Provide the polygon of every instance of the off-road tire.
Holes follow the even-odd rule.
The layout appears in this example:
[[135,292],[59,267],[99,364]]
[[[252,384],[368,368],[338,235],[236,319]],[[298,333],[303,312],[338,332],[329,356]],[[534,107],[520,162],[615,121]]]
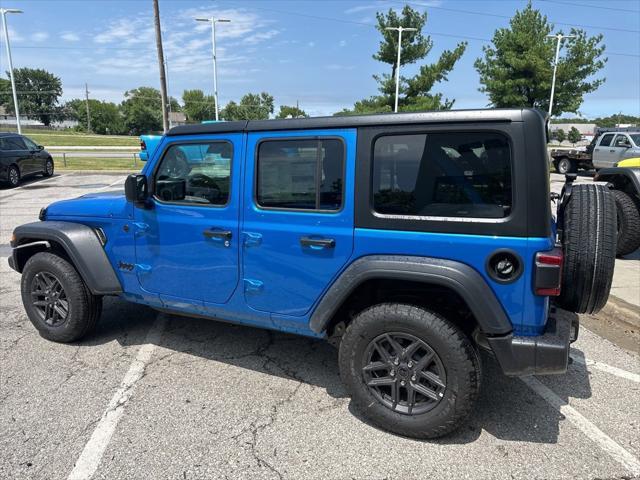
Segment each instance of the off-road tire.
[[[53,160],[50,158],[45,161],[45,165],[44,169],[42,173],[43,177],[47,178],[53,176],[54,172],[54,164]],[[50,169],[49,167],[50,164]]]
[[617,212],[618,229],[616,254],[619,256],[630,254],[640,247],[640,205],[627,193],[620,190],[613,190]]
[[[57,255],[47,252],[39,252],[32,256],[26,263],[22,272],[21,287],[22,300],[28,317],[43,338],[57,342],[65,343],[77,341],[93,330],[101,313],[102,307],[102,297],[91,294],[81,277],[73,266],[65,259]],[[62,324],[54,326],[45,323],[33,305],[31,292],[34,277],[41,272],[52,274],[59,282],[64,290],[68,303],[68,315]]]
[[563,174],[569,173],[573,173],[577,172],[577,168],[576,163],[567,157],[562,157],[554,163],[557,173]]
[[564,220],[562,241],[564,257],[561,292],[558,302],[562,308],[577,313],[596,313],[606,304],[611,286],[615,262],[617,226],[614,196],[608,188],[603,185],[590,184],[572,185],[571,194],[564,208]]
[[17,187],[20,183],[20,172],[17,166],[15,165],[10,165],[7,172],[7,182],[11,188],[13,188]]
[[[423,439],[441,437],[458,428],[471,412],[479,393],[481,378],[481,365],[478,351],[458,327],[437,314],[416,306],[397,303],[385,303],[370,307],[359,313],[348,326],[341,340],[339,351],[339,363],[341,376],[351,395],[355,407],[368,420],[381,428],[404,436]],[[362,368],[366,362],[365,353],[370,342],[388,332],[399,332],[409,334],[425,342],[438,356],[446,372],[446,385],[441,399],[431,410],[414,415],[400,413],[390,408],[377,399],[366,384]]]

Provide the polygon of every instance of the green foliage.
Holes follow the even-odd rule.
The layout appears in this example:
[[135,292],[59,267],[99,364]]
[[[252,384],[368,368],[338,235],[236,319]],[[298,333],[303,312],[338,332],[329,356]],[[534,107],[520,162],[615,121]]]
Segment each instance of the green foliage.
[[559,143],[563,142],[567,137],[565,132],[563,129],[559,129],[554,132],[554,135],[556,139]]
[[162,119],[161,96],[160,92],[156,89],[151,87],[139,87],[139,88],[124,92],[125,99],[121,105],[121,111],[124,118],[124,123],[126,131],[133,135],[138,135],[153,132],[161,131],[163,127]]
[[[476,60],[474,65],[480,75],[481,91],[487,93],[493,107],[533,107],[548,111],[556,44],[556,39],[546,37],[554,31],[554,25],[529,3],[525,9],[518,11],[510,21],[510,28],[501,28],[495,31],[493,38],[492,45],[483,47],[484,57]],[[604,78],[593,78],[604,66],[607,59],[602,57],[605,47],[601,43],[603,36],[597,35],[589,38],[583,30],[571,29],[570,34],[577,37],[572,39],[563,41],[561,51],[565,52],[558,62],[553,115],[559,115],[563,112],[576,112],[582,103],[584,95],[594,91],[604,82]]]
[[297,118],[306,117],[310,116],[304,111],[296,106],[281,105],[278,113],[275,117],[279,119],[290,118]]
[[[91,132],[99,134],[108,134],[115,135],[122,134],[126,132],[124,121],[118,106],[111,102],[101,101],[93,99],[89,99],[89,108],[91,124]],[[87,118],[86,101],[82,99],[73,99],[65,104],[65,110],[70,116],[79,122],[78,131],[87,131]]]
[[[376,15],[378,23],[376,27],[382,36],[378,52],[372,58],[391,65],[391,74],[373,75],[377,82],[380,94],[355,102],[353,109],[345,109],[335,115],[343,115],[393,112],[395,100],[395,71],[397,58],[398,32],[385,28],[400,26],[419,29],[415,32],[403,32],[402,42],[401,65],[416,63],[426,57],[434,46],[430,36],[423,36],[422,31],[427,21],[427,13],[420,13],[406,5],[399,16],[392,8],[386,14],[379,12]],[[440,93],[433,94],[431,91],[436,83],[447,81],[447,76],[464,53],[467,44],[463,41],[453,51],[445,50],[435,63],[422,65],[416,75],[410,78],[400,76],[399,97],[399,111],[448,110],[453,106],[454,100],[444,99]]]
[[257,120],[268,119],[270,115],[274,113],[274,97],[265,92],[258,94],[247,93],[243,96],[238,104],[233,101],[229,102],[220,113],[221,117],[228,121],[235,120]]
[[567,138],[570,142],[574,144],[581,140],[582,136],[579,130],[575,127],[571,127],[571,128],[567,136]]
[[[62,94],[62,86],[60,78],[43,69],[25,68],[14,69],[14,74],[16,89],[19,93],[18,98],[20,115],[41,121],[45,125],[49,125],[54,121],[62,117],[62,112],[57,100]],[[0,105],[4,106],[9,113],[15,113],[10,81],[3,79],[0,85]],[[5,72],[8,78],[10,76],[9,72]]]
[[203,90],[195,89],[193,90],[185,90],[183,93],[182,98],[184,105],[184,112],[186,115],[188,120],[194,122],[200,122],[206,120],[211,120],[215,119],[215,100],[213,96],[205,96]]

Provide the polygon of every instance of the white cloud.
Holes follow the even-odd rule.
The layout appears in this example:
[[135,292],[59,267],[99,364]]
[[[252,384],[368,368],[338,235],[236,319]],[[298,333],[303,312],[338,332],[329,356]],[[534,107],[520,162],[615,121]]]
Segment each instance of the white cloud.
[[48,39],[49,38],[49,34],[45,32],[36,32],[30,36],[31,40],[37,42],[42,42]]
[[315,47],[316,43],[313,41],[309,41],[307,45],[312,48]]
[[[361,12],[374,10],[377,11],[386,11],[390,8],[400,10],[403,5],[399,5],[395,2],[391,3],[383,1],[378,1],[368,4],[360,5],[346,9],[343,13],[348,14],[352,14]],[[421,7],[438,6],[442,4],[442,0],[412,0],[411,5],[414,9],[417,7]]]
[[[10,27],[8,27],[8,31],[10,42],[11,43],[18,43],[24,41],[24,37],[21,35],[16,31]],[[4,38],[2,38],[3,43],[4,42]]]
[[80,40],[80,36],[75,33],[70,31],[66,31],[61,33],[60,38],[65,41],[72,42],[76,42]]
[[345,47],[347,45],[347,41],[345,40],[340,40],[339,45],[338,43],[339,47]]
[[257,32],[245,38],[242,42],[249,44],[255,44],[260,43],[264,41],[269,40],[274,37],[280,33],[280,31],[273,29],[267,31],[261,32]]

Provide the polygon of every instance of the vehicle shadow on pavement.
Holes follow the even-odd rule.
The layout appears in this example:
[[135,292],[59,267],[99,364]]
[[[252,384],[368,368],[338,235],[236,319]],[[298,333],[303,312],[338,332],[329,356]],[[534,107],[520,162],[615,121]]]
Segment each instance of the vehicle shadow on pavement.
[[[330,397],[348,402],[350,412],[362,422],[375,429],[353,406],[339,376],[337,350],[325,341],[261,329],[198,318],[165,315],[167,322],[158,346],[170,352],[156,355],[165,357],[164,362],[175,361],[176,365],[191,363],[195,361],[211,361],[224,363],[232,366],[303,383],[324,389]],[[565,418],[519,379],[504,376],[497,363],[490,355],[482,352],[483,382],[480,395],[473,413],[459,430],[443,438],[427,442],[442,444],[463,444],[475,442],[484,431],[499,440],[538,443],[557,444],[560,424]],[[117,299],[108,298],[97,331],[82,345],[95,345],[116,340],[124,346],[143,343],[150,324],[159,313],[145,307],[132,305]],[[553,381],[555,393],[566,403],[571,398],[591,398],[591,389],[585,361],[572,363],[567,374],[557,378],[563,381]],[[583,353],[572,348],[572,357],[580,357]],[[184,356],[175,354],[184,354],[192,358],[184,360]],[[545,384],[544,377],[537,377]]]

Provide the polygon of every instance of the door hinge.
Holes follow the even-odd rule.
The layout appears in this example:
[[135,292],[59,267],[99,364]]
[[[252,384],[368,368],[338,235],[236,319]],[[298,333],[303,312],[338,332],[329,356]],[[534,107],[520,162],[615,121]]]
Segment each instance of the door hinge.
[[244,287],[245,293],[258,293],[262,292],[263,288],[263,282],[258,280],[252,279],[244,279]]

